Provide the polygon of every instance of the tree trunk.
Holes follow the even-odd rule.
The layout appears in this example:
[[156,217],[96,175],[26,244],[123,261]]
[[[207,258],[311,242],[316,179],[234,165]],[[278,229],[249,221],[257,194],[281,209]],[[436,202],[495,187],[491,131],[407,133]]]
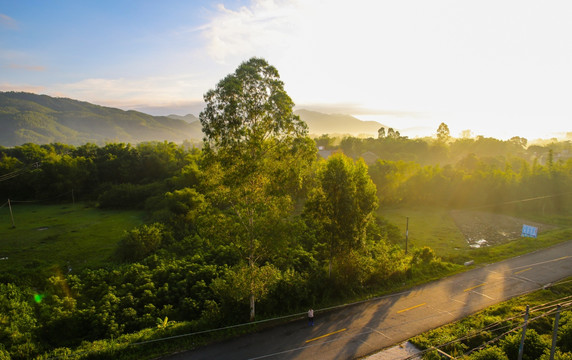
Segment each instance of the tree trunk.
[[250,303],[250,320],[252,323],[255,319],[255,302],[254,287],[255,287],[254,280],[255,282],[254,275],[254,265],[255,267],[254,258],[254,241],[253,237],[252,232],[254,221],[252,214],[248,219],[249,227],[249,265],[251,273],[250,274],[250,297],[249,295]]
[[250,320],[252,323],[255,319],[255,297],[253,293],[251,293],[250,296]]

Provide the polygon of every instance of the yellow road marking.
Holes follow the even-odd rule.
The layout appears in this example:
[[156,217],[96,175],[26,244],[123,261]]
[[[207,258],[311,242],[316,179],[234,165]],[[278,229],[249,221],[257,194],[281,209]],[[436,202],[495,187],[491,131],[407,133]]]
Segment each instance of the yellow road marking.
[[464,292],[470,291],[474,289],[485,285],[487,283],[483,283],[478,285],[477,285],[470,288],[465,289]]
[[304,341],[307,343],[324,338],[347,330],[345,327],[344,329],[343,329],[330,333],[324,335],[311,339]]
[[422,306],[426,305],[426,303],[421,303],[423,304],[416,305],[409,308],[403,309],[396,312],[399,313],[400,313],[408,311]]
[[528,268],[523,270],[522,270],[515,273],[513,274],[516,275],[530,270],[533,268]]
[[566,259],[570,257],[571,256],[565,256],[560,258],[559,258],[554,261],[556,261]]

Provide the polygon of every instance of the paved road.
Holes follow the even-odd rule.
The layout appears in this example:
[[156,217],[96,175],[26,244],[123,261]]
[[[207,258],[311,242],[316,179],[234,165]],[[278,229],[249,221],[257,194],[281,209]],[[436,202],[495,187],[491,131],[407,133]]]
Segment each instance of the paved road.
[[462,318],[481,309],[519,295],[541,288],[546,285],[572,275],[572,240],[554,247],[486,266],[411,289],[405,292],[388,296],[327,313],[316,312],[316,325],[310,328],[304,319],[249,335],[192,351],[181,353],[165,358],[170,360],[197,359],[330,359],[341,360],[358,358],[403,341],[425,331]]

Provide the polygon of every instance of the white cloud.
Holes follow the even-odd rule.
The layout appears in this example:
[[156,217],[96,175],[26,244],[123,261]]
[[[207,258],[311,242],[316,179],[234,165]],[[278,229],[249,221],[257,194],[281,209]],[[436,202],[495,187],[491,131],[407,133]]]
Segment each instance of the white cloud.
[[267,47],[272,47],[278,42],[289,42],[289,31],[297,12],[300,8],[295,1],[255,0],[250,7],[243,6],[237,10],[228,9],[222,4],[218,5],[208,24],[201,28],[202,34],[207,40],[207,52],[214,60],[220,63],[225,63],[231,58],[233,62],[236,58],[247,58],[255,55]]
[[192,75],[185,76],[161,77],[152,77],[139,79],[119,78],[115,79],[95,78],[87,79],[73,83],[63,84],[54,87],[55,93],[99,104],[127,109],[149,107],[147,108],[175,107],[179,108],[183,105],[189,103],[195,103],[203,100],[191,95],[197,92],[197,88],[202,88],[202,84]]
[[558,127],[557,121],[569,122],[571,115],[569,105],[569,86],[572,82],[572,46],[567,36],[572,32],[572,4],[566,1],[556,1],[546,4],[531,0],[462,2],[451,0],[425,1],[421,0],[388,1],[346,0],[265,1],[259,0],[234,11],[220,5],[202,34],[208,39],[208,52],[215,61],[236,64],[252,56],[261,56],[277,67],[291,97],[299,104],[323,104],[350,103],[362,108],[372,109],[372,114],[386,110],[411,111],[440,114],[458,123],[461,130],[480,125],[493,129],[503,126],[511,131],[524,123],[547,121],[546,127]]

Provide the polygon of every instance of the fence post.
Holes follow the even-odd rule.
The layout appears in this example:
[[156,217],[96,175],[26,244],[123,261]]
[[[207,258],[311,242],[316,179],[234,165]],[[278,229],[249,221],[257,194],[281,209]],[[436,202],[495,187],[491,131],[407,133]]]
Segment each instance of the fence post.
[[527,305],[526,308],[526,310],[524,322],[522,335],[520,345],[519,347],[518,360],[522,360],[523,355],[524,343],[527,325],[527,323],[529,315],[529,305]]
[[15,228],[14,218],[13,215],[11,205],[10,199],[8,199],[8,204],[10,212],[12,225],[12,228]]
[[558,305],[556,314],[555,319],[553,335],[552,341],[552,345],[549,359],[552,360],[554,359],[555,350],[556,346],[557,336],[559,319],[560,315],[561,305]]

